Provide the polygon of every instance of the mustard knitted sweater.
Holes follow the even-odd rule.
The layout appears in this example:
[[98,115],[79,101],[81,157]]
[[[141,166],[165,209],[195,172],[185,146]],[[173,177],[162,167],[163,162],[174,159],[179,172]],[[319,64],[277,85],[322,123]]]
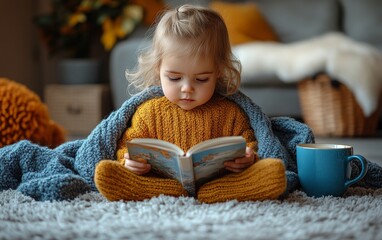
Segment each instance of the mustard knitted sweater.
[[185,110],[170,102],[165,96],[154,98],[140,105],[132,118],[131,126],[127,129],[118,143],[117,159],[122,163],[124,153],[127,152],[126,145],[126,141],[136,138],[155,138],[167,141],[176,144],[186,152],[189,148],[198,143],[205,140],[225,136],[243,136],[247,142],[247,146],[253,148],[257,153],[257,142],[247,116],[241,108],[235,103],[219,95],[214,95],[208,103],[191,110]]

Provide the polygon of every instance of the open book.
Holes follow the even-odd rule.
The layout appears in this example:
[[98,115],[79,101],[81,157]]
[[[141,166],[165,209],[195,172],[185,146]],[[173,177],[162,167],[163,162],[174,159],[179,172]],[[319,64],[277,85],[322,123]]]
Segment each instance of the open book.
[[139,161],[144,158],[152,166],[152,170],[160,175],[178,180],[188,192],[191,196],[195,196],[198,188],[205,183],[221,176],[227,172],[224,166],[225,161],[245,156],[246,142],[242,136],[230,136],[228,137],[223,137],[207,140],[197,144],[191,148],[185,153],[177,146],[171,143],[162,140],[147,138],[137,138],[127,142],[127,146],[130,159]]

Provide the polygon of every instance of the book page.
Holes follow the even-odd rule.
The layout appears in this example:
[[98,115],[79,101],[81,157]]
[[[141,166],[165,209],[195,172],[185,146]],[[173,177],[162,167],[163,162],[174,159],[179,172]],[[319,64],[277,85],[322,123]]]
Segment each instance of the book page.
[[184,151],[179,147],[174,144],[171,143],[163,140],[152,138],[135,138],[130,141],[130,143],[145,144],[143,145],[151,146],[153,147],[162,149],[166,151],[172,151],[177,153],[178,155],[183,156],[185,155]]
[[222,147],[238,143],[245,143],[245,139],[241,136],[227,136],[225,137],[221,137],[207,140],[197,144],[190,148],[186,154],[188,156],[189,156],[197,152],[202,151],[206,149],[220,147]]
[[130,142],[127,142],[127,144],[129,155],[132,160],[136,160],[145,159],[149,163],[150,163],[152,167],[152,171],[162,176],[167,177],[178,180],[180,182],[182,182],[181,172],[180,172],[178,160],[178,153],[171,151],[164,150],[156,147],[143,145]]
[[194,173],[196,189],[205,183],[214,179],[222,176],[228,172],[224,166],[224,162],[230,160],[240,157],[244,156],[246,147],[246,141],[238,143],[214,148],[199,152],[192,155],[192,160],[194,169]]

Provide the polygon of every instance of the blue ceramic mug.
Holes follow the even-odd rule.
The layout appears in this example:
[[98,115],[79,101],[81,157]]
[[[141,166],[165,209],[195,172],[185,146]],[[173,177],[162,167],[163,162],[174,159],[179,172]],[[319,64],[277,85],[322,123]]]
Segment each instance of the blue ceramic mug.
[[[297,147],[297,159],[298,175],[303,191],[309,196],[315,197],[328,196],[342,196],[350,185],[354,184],[362,179],[366,174],[368,167],[366,159],[360,155],[353,155],[353,148],[347,145],[327,144],[299,144]],[[362,168],[360,174],[353,179],[350,179],[351,171],[350,161],[360,161]]]

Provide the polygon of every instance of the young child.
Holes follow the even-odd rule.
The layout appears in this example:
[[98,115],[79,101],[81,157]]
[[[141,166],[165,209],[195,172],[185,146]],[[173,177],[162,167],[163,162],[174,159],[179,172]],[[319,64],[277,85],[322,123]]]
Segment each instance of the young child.
[[97,189],[109,200],[144,200],[161,194],[175,196],[188,195],[180,183],[175,180],[160,177],[150,172],[151,166],[146,162],[139,162],[129,159],[126,147],[126,141],[136,138],[156,138],[174,143],[186,151],[195,144],[208,139],[225,136],[240,135],[247,140],[246,156],[225,162],[226,169],[233,172],[201,186],[197,193],[197,197],[201,202],[212,203],[236,199],[240,201],[274,199],[278,198],[286,189],[285,167],[280,159],[257,159],[257,144],[247,116],[239,106],[224,97],[236,92],[239,86],[241,65],[232,55],[225,24],[219,14],[207,8],[185,5],[176,9],[167,11],[158,23],[153,37],[151,49],[140,56],[137,72],[126,74],[134,88],[143,89],[155,85],[161,86],[165,96],[151,99],[140,105],[132,118],[130,126],[118,142],[117,160],[103,160],[97,165],[94,178]]

